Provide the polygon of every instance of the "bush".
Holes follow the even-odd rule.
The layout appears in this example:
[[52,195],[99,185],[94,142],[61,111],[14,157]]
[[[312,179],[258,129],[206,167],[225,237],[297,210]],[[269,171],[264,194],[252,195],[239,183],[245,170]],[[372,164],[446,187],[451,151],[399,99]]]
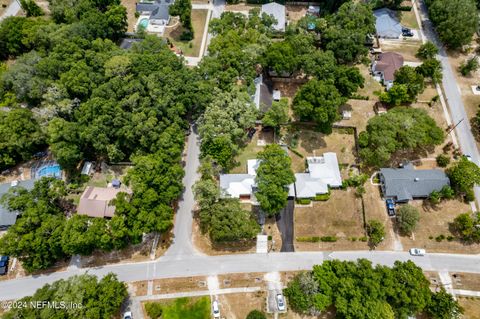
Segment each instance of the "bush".
[[193,32],[189,31],[184,31],[180,36],[180,40],[183,41],[191,41],[193,38]]
[[272,236],[270,235],[266,238],[270,241],[272,240]]
[[369,240],[371,244],[371,245],[376,246],[384,240],[385,234],[385,230],[384,226],[380,221],[376,220],[372,220],[368,222],[367,227],[367,233],[369,236]]
[[431,241],[434,237],[430,235],[429,238]]
[[145,304],[145,308],[148,316],[153,319],[157,319],[161,317],[163,312],[162,305],[159,303],[153,302],[149,302]]
[[438,236],[434,239],[438,242],[442,242],[445,238],[446,237],[442,234]]
[[412,6],[398,6],[396,9],[396,10],[401,11],[410,11],[412,10]]
[[364,96],[356,94],[352,94],[352,97],[351,95],[350,99],[361,100],[369,100],[369,96]]
[[349,238],[352,242],[356,242],[357,241],[357,237],[351,237]]
[[447,237],[447,241],[451,242],[452,241],[454,240],[454,237],[450,235],[448,236]]
[[437,165],[441,167],[447,167],[450,162],[450,157],[443,154],[441,154],[436,157],[436,159]]
[[362,237],[361,238],[360,236],[359,241],[366,242],[368,241],[368,237],[364,236]]
[[311,242],[315,243],[320,241],[320,237],[314,236],[310,236],[312,237],[298,237],[295,239],[299,242]]
[[329,193],[323,194],[319,194],[315,196],[314,200],[317,201],[327,201],[330,197],[330,191]]
[[300,198],[296,200],[297,204],[303,205],[307,205],[311,203],[311,199],[305,198]]
[[462,62],[459,68],[460,72],[463,76],[469,76],[471,73],[476,71],[479,67],[479,63],[476,56],[466,60],[465,62]]
[[337,237],[333,236],[324,236],[319,239],[323,242],[335,242],[337,241]]
[[258,310],[253,310],[247,315],[246,319],[266,319],[266,317],[264,313]]

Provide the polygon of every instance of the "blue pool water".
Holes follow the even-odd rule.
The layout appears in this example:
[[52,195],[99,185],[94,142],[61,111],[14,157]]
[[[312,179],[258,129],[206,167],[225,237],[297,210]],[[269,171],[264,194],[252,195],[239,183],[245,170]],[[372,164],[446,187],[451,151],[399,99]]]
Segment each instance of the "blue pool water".
[[46,177],[52,177],[61,178],[61,169],[60,165],[56,164],[58,165],[46,166],[44,166],[38,169],[36,173],[37,178]]
[[149,24],[149,20],[146,18],[144,18],[140,20],[139,25],[140,26],[144,28],[145,30]]

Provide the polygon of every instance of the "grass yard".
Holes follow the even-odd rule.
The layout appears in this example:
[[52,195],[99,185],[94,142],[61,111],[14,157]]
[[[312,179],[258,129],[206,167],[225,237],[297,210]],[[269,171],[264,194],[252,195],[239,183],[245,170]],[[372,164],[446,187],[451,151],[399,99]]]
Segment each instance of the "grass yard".
[[256,310],[265,311],[266,305],[266,291],[259,291],[254,293],[245,293],[229,294],[219,295],[218,298],[219,305],[222,318],[235,319],[242,319],[246,318],[249,312],[256,309]]
[[[400,23],[404,26],[413,29],[419,29],[419,26],[416,17],[415,12],[412,7],[412,10],[408,11],[397,11],[398,15],[400,19]],[[412,3],[408,1],[409,2],[405,2],[401,5],[408,6],[412,6],[413,4]]]
[[179,298],[172,301],[161,301],[163,313],[161,317],[163,319],[211,319],[210,302],[210,297],[200,297],[198,298]]
[[336,152],[339,164],[355,164],[355,143],[353,134],[348,134],[343,131],[336,129],[333,130],[332,134],[326,135],[322,133],[315,131],[314,127],[298,126],[293,125],[286,129],[282,132],[286,144],[304,156],[303,158],[291,151],[288,152],[292,160],[292,168],[295,173],[305,172],[305,158],[308,156],[320,156],[326,152]]
[[444,201],[434,208],[424,205],[423,201],[411,201],[411,204],[419,209],[420,213],[420,219],[417,228],[412,237],[401,237],[402,242],[405,250],[415,247],[423,248],[430,252],[457,253],[480,253],[480,244],[466,245],[457,240],[449,241],[445,239],[439,242],[434,239],[440,235],[447,237],[452,235],[449,229],[449,225],[459,214],[471,211],[470,205],[458,200],[450,200]]
[[133,32],[134,30],[135,25],[137,21],[137,18],[135,17],[136,7],[137,0],[121,0],[121,5],[122,5],[126,8],[127,12],[127,18],[128,26],[127,31],[129,32]]
[[420,60],[415,56],[421,44],[421,41],[399,40],[388,40],[380,39],[382,51],[385,52],[396,52],[400,54],[404,57],[404,61],[415,62],[420,62]]
[[234,160],[239,164],[229,172],[233,174],[247,173],[247,160],[252,159],[256,159],[258,153],[264,149],[264,145],[273,143],[273,131],[261,131],[257,130],[257,132],[253,136],[251,140],[244,148],[241,152]]
[[207,22],[208,10],[204,9],[194,9],[191,16],[192,20],[192,24],[194,32],[194,36],[193,40],[189,41],[181,41],[180,38],[181,34],[186,30],[179,23],[165,29],[165,37],[170,39],[170,40],[177,48],[182,50],[185,56],[197,57],[201,54],[200,50],[205,29]]
[[296,239],[300,237],[311,237],[334,236],[338,238],[338,242],[318,242],[316,243],[295,241],[295,249],[300,251],[317,250],[348,250],[357,249],[361,250],[368,249],[367,243],[357,240],[361,237],[365,236],[363,225],[363,220],[361,203],[360,199],[356,198],[354,189],[349,189],[345,190],[332,190],[330,200],[314,202],[310,207],[296,207],[295,210],[294,234]]
[[458,300],[464,311],[462,318],[469,319],[480,319],[480,298],[466,297],[458,297]]

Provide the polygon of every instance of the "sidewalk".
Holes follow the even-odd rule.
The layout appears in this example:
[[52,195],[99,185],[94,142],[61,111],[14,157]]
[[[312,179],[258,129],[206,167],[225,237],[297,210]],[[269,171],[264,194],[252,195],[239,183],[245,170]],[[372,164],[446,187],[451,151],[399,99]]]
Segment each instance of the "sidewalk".
[[12,1],[2,16],[0,16],[0,21],[10,16],[15,16],[17,15],[21,8],[21,7],[18,1],[16,0],[12,0]]

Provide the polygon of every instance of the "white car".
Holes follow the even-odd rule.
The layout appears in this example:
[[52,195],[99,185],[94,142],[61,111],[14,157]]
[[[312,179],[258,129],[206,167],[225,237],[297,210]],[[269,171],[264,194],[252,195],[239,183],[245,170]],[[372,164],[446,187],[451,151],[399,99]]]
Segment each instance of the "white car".
[[277,306],[279,311],[284,311],[286,310],[285,305],[285,303],[284,298],[282,294],[277,294],[276,296]]
[[473,160],[471,156],[467,154],[468,155],[464,155],[465,158],[470,161],[474,161]]
[[212,305],[212,309],[213,317],[216,318],[220,318],[220,313],[219,308],[218,301],[214,300],[216,301],[213,301]]
[[424,256],[426,254],[426,250],[424,249],[417,248],[413,248],[409,250],[409,251],[412,256]]
[[132,312],[130,311],[128,311],[123,314],[123,319],[131,319],[133,318],[132,316]]

